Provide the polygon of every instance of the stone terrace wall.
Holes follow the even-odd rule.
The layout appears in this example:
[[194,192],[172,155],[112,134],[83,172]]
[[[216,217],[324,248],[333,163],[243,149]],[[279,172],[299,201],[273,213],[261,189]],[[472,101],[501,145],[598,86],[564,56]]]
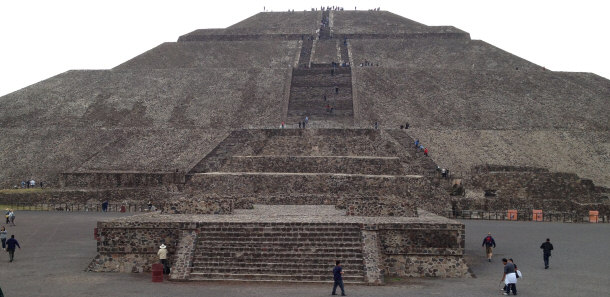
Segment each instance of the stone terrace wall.
[[101,203],[107,200],[111,204],[120,204],[142,206],[150,201],[157,206],[163,205],[172,196],[168,192],[158,189],[149,189],[135,188],[127,189],[95,189],[61,190],[52,190],[46,189],[39,192],[27,192],[21,193],[17,192],[8,194],[0,194],[0,204],[11,205],[19,204],[24,205],[51,204],[64,204],[68,208],[72,205],[90,205],[99,209],[101,208]]
[[463,258],[465,242],[465,227],[457,222],[448,224],[417,224],[401,225],[397,224],[374,226],[378,231],[383,263],[386,276],[393,277],[464,277],[468,275],[468,268]]
[[351,54],[355,67],[366,60],[384,67],[395,68],[422,69],[457,69],[474,71],[487,70],[516,70],[542,71],[543,68],[482,41],[463,39],[415,38],[407,39],[354,39],[349,41]]
[[501,169],[501,171],[484,171],[473,174],[472,178],[468,179],[465,186],[468,188],[484,189],[492,189],[497,190],[498,195],[504,197],[540,199],[562,199],[588,203],[599,202],[597,198],[597,190],[591,180],[582,180],[576,174],[568,173],[545,172],[542,170],[525,171],[523,167],[518,171],[511,171],[509,166],[505,166],[497,168],[501,166],[495,166],[490,169]]
[[390,176],[307,173],[203,173],[193,175],[191,179],[187,184],[187,190],[198,191],[205,191],[206,194],[231,195],[241,196],[245,193],[254,196],[276,195],[289,193],[300,194],[342,193],[344,195],[370,194],[375,195],[399,195],[420,200],[429,199],[431,185],[427,179],[415,176]]
[[348,198],[344,200],[347,215],[354,216],[394,216],[417,217],[417,209],[414,201],[392,197],[368,197],[354,198]]
[[115,69],[156,69],[179,68],[283,68],[296,67],[300,46],[299,40],[285,41],[278,40],[270,41],[229,41],[164,43],[114,68]]
[[99,272],[139,272],[150,271],[153,263],[158,263],[157,251],[162,243],[166,244],[168,251],[168,259],[171,264],[174,260],[172,256],[178,248],[180,223],[140,223],[132,222],[124,224],[113,222],[98,222],[97,226],[99,236],[97,247],[98,254],[95,259],[91,262],[87,270]]
[[97,188],[132,187],[156,187],[166,185],[181,184],[185,184],[185,176],[184,172],[159,172],[161,173],[143,172],[73,172],[69,173],[62,173],[61,178],[61,187]]
[[219,170],[227,172],[282,172],[305,173],[332,173],[398,175],[403,173],[399,158],[352,157],[346,156],[329,157],[299,156],[234,156]]

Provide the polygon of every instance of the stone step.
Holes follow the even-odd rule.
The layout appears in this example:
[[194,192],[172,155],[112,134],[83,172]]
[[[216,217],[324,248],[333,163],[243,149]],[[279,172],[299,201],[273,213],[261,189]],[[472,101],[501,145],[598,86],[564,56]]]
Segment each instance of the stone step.
[[352,257],[358,257],[362,252],[362,246],[354,247],[335,247],[333,246],[321,247],[305,245],[297,246],[271,246],[249,245],[245,244],[241,246],[208,246],[203,243],[198,243],[196,248],[198,253],[203,253],[218,254],[228,256],[232,253],[245,253],[252,254],[258,251],[277,253],[292,253],[296,252],[303,253],[327,253],[337,255],[344,255]]
[[[360,230],[359,226],[353,226],[350,224],[344,224],[330,225],[322,223],[319,224],[315,223],[308,224],[308,223],[297,224],[272,223],[260,222],[262,223],[244,223],[222,224],[216,224],[212,223],[200,227],[200,232],[233,232],[241,234],[247,234],[260,233],[278,235],[295,236],[300,233],[323,232],[327,233],[330,232],[334,235],[350,234],[352,236],[359,234]],[[290,232],[296,234],[286,234],[283,232]]]
[[[346,237],[336,237],[320,236],[316,234],[312,234],[309,236],[274,238],[274,236],[264,235],[256,236],[258,235],[242,236],[234,236],[234,233],[230,236],[214,235],[199,233],[203,241],[211,243],[215,242],[220,243],[229,241],[230,242],[238,242],[242,243],[247,242],[262,244],[289,243],[299,243],[314,244],[325,243],[331,241],[338,242],[334,245],[339,245],[343,246],[360,240],[360,236]],[[284,236],[282,235],[274,235],[277,236]]]
[[251,249],[262,249],[285,250],[315,250],[324,249],[325,251],[329,249],[336,249],[339,253],[344,249],[353,249],[348,252],[354,252],[358,249],[361,249],[361,244],[348,242],[336,243],[330,243],[329,241],[311,242],[262,242],[242,241],[236,242],[227,240],[219,241],[209,241],[201,241],[197,244],[197,248],[201,249],[212,250],[220,248],[229,250],[230,249],[246,250]]
[[311,116],[324,117],[327,121],[335,118],[348,117],[350,118],[354,115],[353,110],[333,110],[332,114],[326,111],[326,109],[321,107],[319,108],[310,107],[310,108],[297,109],[288,111],[288,116],[302,116],[300,117]]
[[[272,274],[241,274],[219,273],[191,273],[189,279],[194,281],[201,280],[206,280],[213,281],[211,280],[236,281],[268,281],[272,282],[276,281],[287,282],[314,282],[333,283],[332,272],[327,274],[321,275],[302,275],[292,274],[288,275]],[[355,284],[364,283],[364,275],[344,275],[343,279],[345,284]]]
[[[330,70],[333,68],[330,63],[325,66],[308,68],[308,69],[297,68],[293,69],[292,76],[292,77],[299,76],[305,76],[323,74],[330,74]],[[347,75],[351,76],[351,69],[348,67],[335,67],[335,72],[334,70],[335,75]]]
[[[299,275],[332,275],[333,264],[322,267],[313,269],[305,268],[301,268],[300,266],[293,263],[285,263],[281,266],[277,267],[193,267],[190,273],[220,273],[243,274],[281,274],[290,275],[294,274]],[[362,274],[363,268],[351,270],[345,269],[345,274]]]
[[264,227],[245,227],[241,231],[237,228],[202,228],[200,232],[200,237],[207,240],[211,237],[218,238],[235,237],[247,239],[253,238],[257,239],[262,238],[270,240],[297,239],[303,239],[338,240],[360,238],[360,230],[338,228],[334,229],[326,228],[292,228],[288,227],[284,228],[270,228],[266,231]]
[[[278,258],[268,259],[268,261],[262,261],[265,260],[261,258],[233,257],[215,257],[195,256],[193,259],[194,266],[202,267],[203,266],[220,266],[230,264],[232,265],[245,266],[251,265],[258,266],[286,265],[287,262],[296,263],[300,263],[297,265],[323,265],[326,267],[330,264],[334,264],[337,258],[331,257],[320,258],[292,257]],[[363,263],[363,258],[341,258],[342,265],[346,267],[360,267]]]
[[336,96],[345,96],[344,99],[352,99],[352,87],[347,87],[340,89],[338,93],[335,90],[334,86],[317,87],[311,86],[307,86],[297,87],[293,86],[290,91],[291,97],[301,94],[315,96],[317,96],[323,99],[323,96],[326,95],[328,100]]

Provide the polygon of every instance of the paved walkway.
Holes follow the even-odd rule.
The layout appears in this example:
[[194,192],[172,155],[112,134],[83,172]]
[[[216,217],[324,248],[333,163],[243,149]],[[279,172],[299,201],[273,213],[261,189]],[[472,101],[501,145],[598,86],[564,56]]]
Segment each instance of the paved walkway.
[[[348,296],[500,296],[499,285],[502,268],[500,261],[501,257],[512,257],[524,273],[524,279],[517,285],[520,296],[606,296],[610,288],[610,277],[608,269],[610,238],[610,225],[479,221],[464,221],[467,228],[466,255],[476,278],[462,279],[421,279],[399,280],[382,287],[364,286],[347,286]],[[150,274],[86,273],[84,269],[95,255],[96,242],[93,238],[93,229],[97,220],[103,217],[117,217],[121,214],[42,212],[17,212],[16,227],[8,228],[9,234],[15,234],[22,246],[22,250],[16,250],[16,262],[8,263],[8,253],[0,253],[0,286],[6,296],[168,296],[329,296],[331,288],[327,285],[313,284],[244,283],[205,282],[201,283],[152,283]],[[486,262],[481,242],[486,232],[492,232],[498,244],[493,263]],[[541,251],[538,247],[546,237],[550,237],[555,249],[549,270],[544,270]]]

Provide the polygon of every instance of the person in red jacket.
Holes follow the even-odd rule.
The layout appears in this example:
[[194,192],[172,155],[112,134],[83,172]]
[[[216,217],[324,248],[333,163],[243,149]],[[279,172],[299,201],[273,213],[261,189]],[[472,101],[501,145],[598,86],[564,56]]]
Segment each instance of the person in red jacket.
[[426,147],[424,150],[424,155],[427,156],[428,156],[428,150]]

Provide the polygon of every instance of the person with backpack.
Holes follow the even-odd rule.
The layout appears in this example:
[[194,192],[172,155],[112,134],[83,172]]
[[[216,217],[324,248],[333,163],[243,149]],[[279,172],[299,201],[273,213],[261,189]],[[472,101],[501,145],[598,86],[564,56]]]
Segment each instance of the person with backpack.
[[495,241],[491,235],[491,233],[487,233],[489,234],[484,238],[482,245],[483,246],[486,248],[486,253],[488,261],[489,262],[491,262],[491,260],[493,252],[493,248],[497,247]]

